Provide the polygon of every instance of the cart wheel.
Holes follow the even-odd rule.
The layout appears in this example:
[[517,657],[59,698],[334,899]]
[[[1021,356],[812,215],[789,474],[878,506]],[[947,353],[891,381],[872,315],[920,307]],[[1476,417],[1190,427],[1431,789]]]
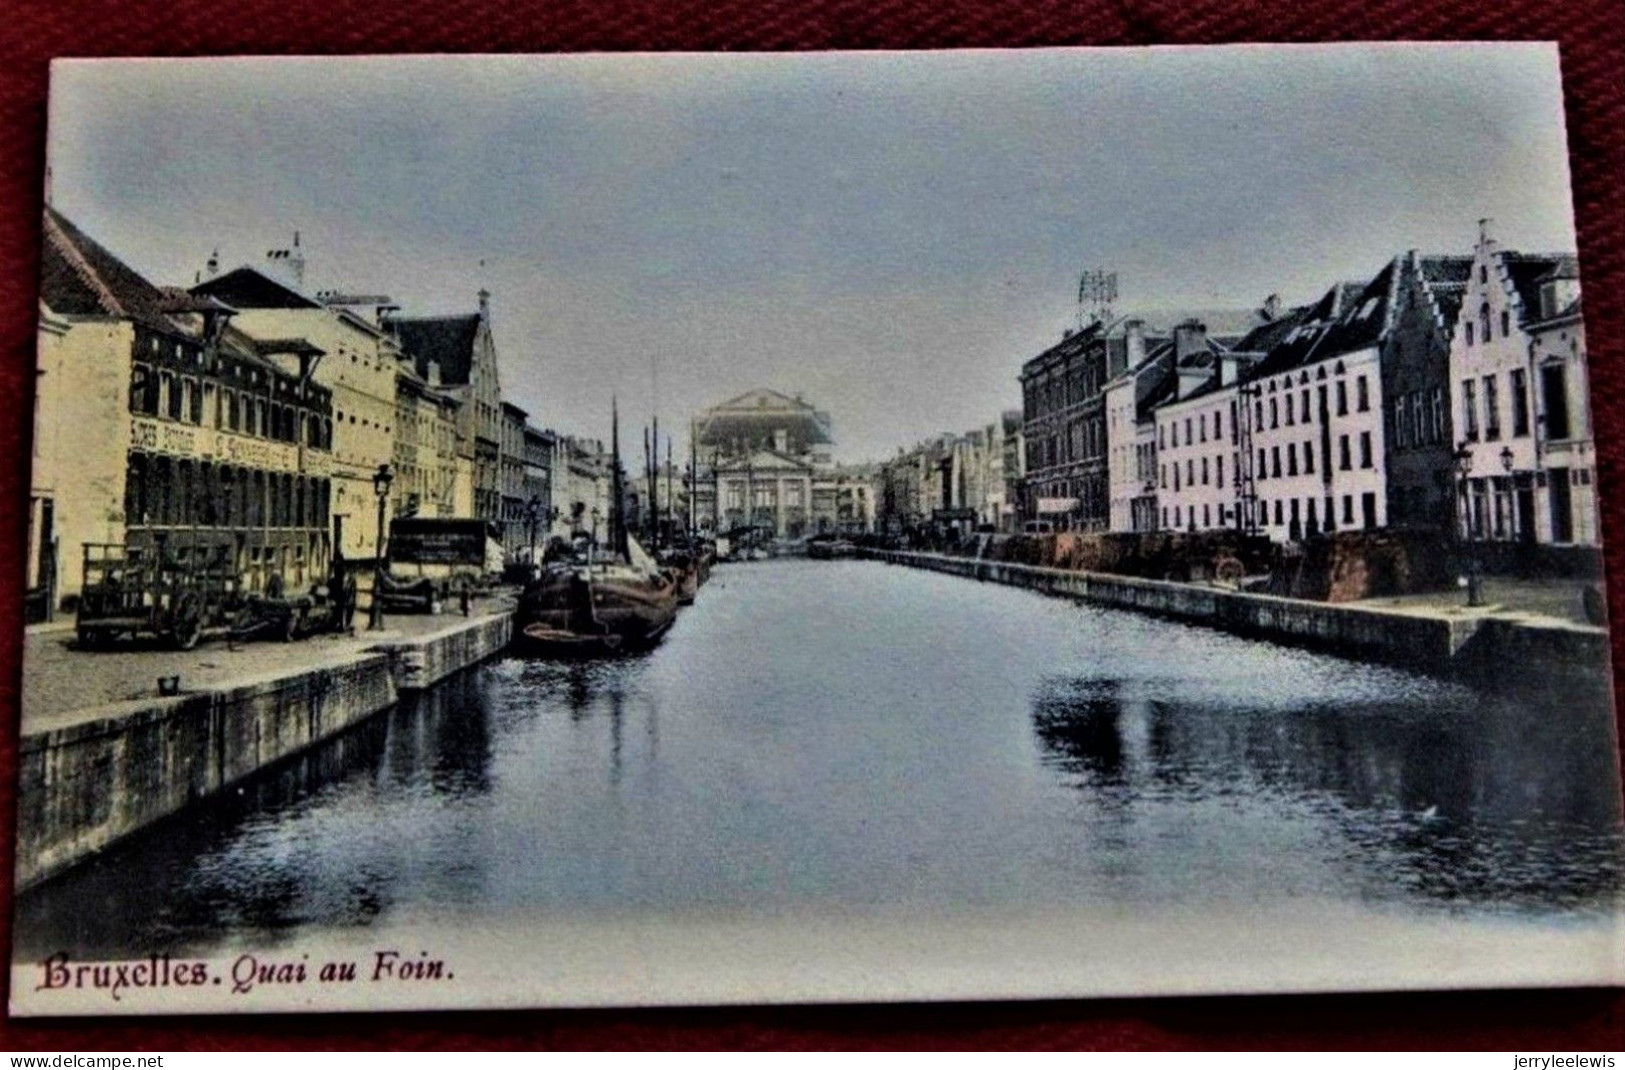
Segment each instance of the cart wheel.
[[175,609],[171,633],[171,643],[178,650],[186,651],[194,648],[200,640],[202,631],[202,601],[200,596],[195,593],[189,593],[182,596]]

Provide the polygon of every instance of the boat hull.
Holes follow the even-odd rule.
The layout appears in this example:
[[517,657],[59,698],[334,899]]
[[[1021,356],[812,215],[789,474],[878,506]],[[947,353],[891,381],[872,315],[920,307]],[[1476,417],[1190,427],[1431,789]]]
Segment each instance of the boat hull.
[[541,653],[609,654],[644,649],[658,642],[674,621],[678,603],[678,584],[660,574],[636,574],[624,569],[593,573],[582,568],[547,573],[527,589],[521,600],[517,644]]

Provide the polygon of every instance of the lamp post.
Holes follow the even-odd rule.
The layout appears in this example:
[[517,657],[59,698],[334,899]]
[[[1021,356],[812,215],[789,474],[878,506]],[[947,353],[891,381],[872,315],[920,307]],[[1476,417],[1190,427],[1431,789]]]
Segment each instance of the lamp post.
[[591,532],[587,554],[587,562],[589,571],[593,563],[593,558],[598,539],[597,534],[601,511],[595,504],[591,512]]
[[536,542],[537,528],[541,512],[541,501],[538,496],[532,495],[525,505],[529,539],[529,563],[534,570],[537,564],[536,551]]
[[375,631],[383,629],[382,594],[382,581],[385,532],[385,509],[393,474],[388,463],[380,465],[373,477],[373,481],[377,503],[377,525],[369,626],[369,630]]
[[1468,607],[1479,607],[1483,605],[1482,582],[1476,550],[1473,545],[1475,530],[1467,483],[1473,460],[1471,447],[1463,440],[1453,455],[1459,483],[1458,503],[1462,522],[1457,525],[1458,540],[1464,539],[1467,546],[1466,563],[1467,573]]
[[1513,472],[1515,457],[1510,445],[1503,447],[1499,455],[1503,470],[1506,475],[1506,484],[1505,489],[1506,497],[1507,537],[1516,540],[1519,525],[1516,513],[1516,495],[1514,491],[1514,483]]

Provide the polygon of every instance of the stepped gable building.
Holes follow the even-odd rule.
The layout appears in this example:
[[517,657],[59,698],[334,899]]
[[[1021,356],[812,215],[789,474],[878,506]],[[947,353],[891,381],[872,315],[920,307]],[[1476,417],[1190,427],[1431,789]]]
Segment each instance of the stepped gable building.
[[1389,526],[1448,531],[1453,518],[1453,455],[1455,438],[1451,410],[1447,402],[1450,392],[1449,356],[1452,336],[1472,265],[1471,256],[1422,255],[1412,249],[1401,257],[1397,297],[1381,362],[1381,390],[1385,406],[1385,470]]
[[250,588],[261,588],[273,574],[296,586],[325,576],[331,545],[328,532],[334,422],[332,393],[311,374],[324,358],[324,349],[289,331],[255,336],[237,328],[238,310],[216,297],[159,288],[49,206],[43,220],[41,296],[28,571],[30,616],[39,620],[75,598],[83,586],[82,554],[85,544],[118,544],[135,558],[228,560]]
[[505,422],[496,348],[491,328],[489,293],[483,290],[478,295],[479,307],[476,313],[428,317],[388,316],[383,322],[415,364],[419,375],[426,375],[429,362],[438,366],[442,386],[457,389],[463,399],[458,428],[460,447],[472,473],[473,503],[471,515],[499,526],[503,521],[503,450]]
[[1026,520],[1045,523],[1062,530],[1107,530],[1111,516],[1105,395],[1106,384],[1135,366],[1142,353],[1172,339],[1177,324],[1193,321],[1203,324],[1211,341],[1225,347],[1249,331],[1257,319],[1254,312],[1233,310],[1165,311],[1120,316],[1109,323],[1096,322],[1080,331],[1066,333],[1058,344],[1025,362],[1020,375],[1023,397],[1023,436],[1026,450],[1022,513]]
[[1459,533],[1474,539],[1596,545],[1599,539],[1595,490],[1595,464],[1577,262],[1571,253],[1523,254],[1500,248],[1486,219],[1481,227],[1450,347],[1451,411],[1458,421],[1454,436],[1470,455],[1470,464],[1458,491]]
[[[331,391],[333,408],[332,473],[333,494],[331,509],[335,522],[335,549],[350,559],[371,560],[378,552],[375,516],[377,504],[373,478],[380,466],[395,462],[399,350],[391,334],[347,308],[331,308],[319,298],[301,291],[281,266],[286,262],[273,250],[265,267],[243,266],[195,285],[189,293],[222,301],[236,310],[233,324],[254,339],[305,338],[326,354],[312,366],[311,378]],[[278,354],[274,357],[287,373],[298,372],[298,357]]]

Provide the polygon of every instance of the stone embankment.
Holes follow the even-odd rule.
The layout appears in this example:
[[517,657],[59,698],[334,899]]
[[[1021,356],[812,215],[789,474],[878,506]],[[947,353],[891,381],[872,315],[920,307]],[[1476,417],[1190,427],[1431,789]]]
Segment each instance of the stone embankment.
[[1218,586],[1172,582],[929,553],[865,549],[862,557],[1030,589],[1043,593],[1225,630],[1253,638],[1314,647],[1349,657],[1398,665],[1437,674],[1459,676],[1475,684],[1494,686],[1606,686],[1611,677],[1607,629],[1551,619],[1415,608],[1397,608],[1327,603],[1242,592]]
[[25,730],[19,746],[19,831],[16,860],[16,888],[25,889],[86,859],[127,836],[393,706],[404,692],[423,689],[506,648],[512,634],[513,612],[504,610],[415,635],[383,639],[355,653],[173,696],[126,700],[83,712],[37,731]]

